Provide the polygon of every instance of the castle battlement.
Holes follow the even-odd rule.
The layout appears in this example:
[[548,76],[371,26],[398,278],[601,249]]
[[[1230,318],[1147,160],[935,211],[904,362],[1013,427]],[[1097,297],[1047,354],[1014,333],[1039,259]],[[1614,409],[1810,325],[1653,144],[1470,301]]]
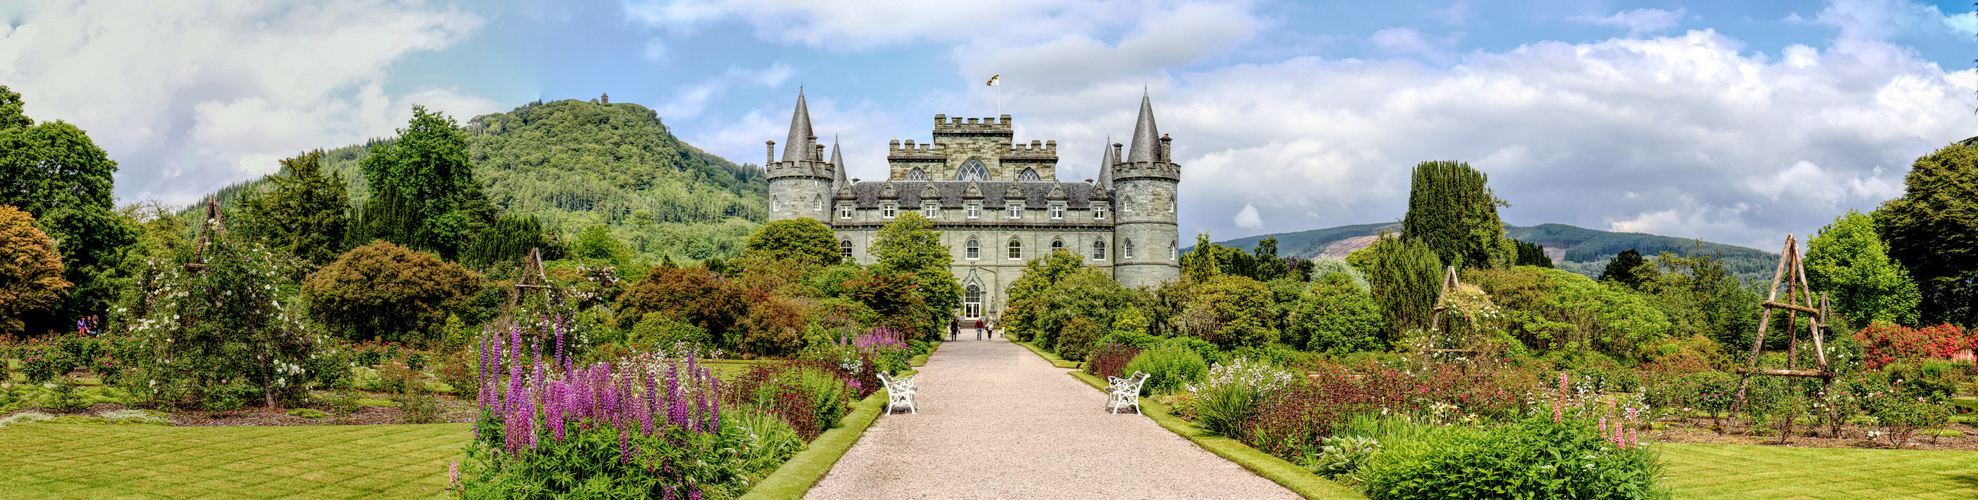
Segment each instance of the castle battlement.
[[970,118],[956,117],[949,117],[944,114],[936,114],[935,120],[934,134],[1013,134],[1010,115],[1005,114],[998,117]]

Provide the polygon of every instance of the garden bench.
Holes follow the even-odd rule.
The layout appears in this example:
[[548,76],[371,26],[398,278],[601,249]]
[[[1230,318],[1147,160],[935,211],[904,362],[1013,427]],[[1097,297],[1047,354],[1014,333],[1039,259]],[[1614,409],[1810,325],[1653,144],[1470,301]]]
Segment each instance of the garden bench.
[[903,378],[893,378],[882,372],[877,375],[885,386],[888,393],[888,413],[890,414],[896,406],[905,405],[913,413],[917,414],[917,406],[914,396],[917,390],[914,380],[915,376],[910,376]]
[[1106,389],[1109,396],[1107,404],[1109,410],[1116,415],[1119,407],[1132,406],[1136,414],[1141,411],[1138,405],[1140,389],[1151,375],[1143,372],[1136,371],[1133,375],[1127,378],[1121,378],[1108,376],[1110,384]]

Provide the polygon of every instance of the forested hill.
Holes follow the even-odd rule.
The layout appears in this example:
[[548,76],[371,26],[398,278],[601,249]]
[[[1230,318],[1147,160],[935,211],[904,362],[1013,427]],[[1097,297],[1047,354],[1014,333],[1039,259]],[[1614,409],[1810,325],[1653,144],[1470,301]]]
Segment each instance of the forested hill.
[[[736,164],[685,143],[670,133],[654,110],[632,103],[601,104],[576,100],[548,102],[533,102],[507,112],[478,116],[462,121],[477,176],[490,200],[508,214],[533,215],[568,239],[591,225],[605,225],[619,238],[654,260],[661,256],[693,259],[739,256],[742,241],[765,217],[767,184],[760,167]],[[353,205],[362,206],[370,194],[359,164],[382,140],[327,150],[323,159],[325,171],[338,173],[348,182]],[[226,187],[218,193],[225,202],[246,189],[260,189],[261,180]]]
[[[1640,233],[1625,233],[1596,230],[1561,224],[1542,224],[1528,227],[1506,225],[1506,233],[1510,238],[1541,245],[1558,268],[1597,278],[1614,254],[1629,249],[1635,249],[1647,258],[1666,251],[1685,256],[1716,253],[1728,270],[1746,280],[1769,280],[1779,258],[1778,254],[1740,246]],[[1262,238],[1275,237],[1278,241],[1279,255],[1312,258],[1322,256],[1341,257],[1371,244],[1382,230],[1400,231],[1398,223],[1372,223],[1247,237],[1217,243],[1223,246],[1250,251]]]

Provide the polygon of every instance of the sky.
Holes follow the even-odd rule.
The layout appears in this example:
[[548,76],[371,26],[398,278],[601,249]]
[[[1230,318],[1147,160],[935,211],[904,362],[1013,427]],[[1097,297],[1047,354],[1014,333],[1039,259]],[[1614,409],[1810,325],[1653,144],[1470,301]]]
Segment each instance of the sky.
[[681,139],[738,163],[762,163],[762,141],[782,139],[800,86],[819,135],[842,142],[850,177],[883,179],[888,139],[929,140],[932,117],[1013,115],[1016,141],[1057,140],[1062,181],[1096,178],[1103,145],[1129,137],[1140,97],[1147,94],[1182,166],[1181,232],[1225,238],[1395,220],[1406,210],[1409,171],[1422,160],[1462,160],[1487,174],[1511,224],[1555,223],[1710,240],[1775,251],[1787,233],[1808,235],[1848,210],[1868,211],[1903,192],[1903,178],[1915,158],[1978,133],[1977,19],[1968,3],[1859,0],[1821,2],[1419,1],[961,1],[638,0],[312,1],[258,0],[100,1],[0,2],[0,83],[23,95],[30,118],[77,124],[119,164],[115,192],[124,203],[153,200],[186,205],[223,186],[274,172],[281,157],[393,135],[419,104],[464,120],[536,101],[599,97],[651,106]]

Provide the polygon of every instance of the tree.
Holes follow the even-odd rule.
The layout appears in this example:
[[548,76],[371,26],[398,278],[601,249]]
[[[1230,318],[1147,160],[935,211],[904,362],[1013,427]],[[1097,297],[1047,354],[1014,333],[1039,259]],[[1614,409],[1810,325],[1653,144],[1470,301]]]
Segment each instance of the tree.
[[1952,323],[1966,325],[1978,324],[1978,202],[1978,146],[1954,144],[1917,159],[1905,179],[1906,190],[1904,196],[1884,202],[1873,218],[1881,237],[1888,247],[1888,253],[1915,279],[1920,297],[1918,319],[1921,324]]
[[73,285],[62,277],[64,267],[52,239],[35,227],[32,215],[7,205],[0,205],[0,336],[20,334],[27,325],[19,319],[28,311],[44,309],[57,303],[65,291]]
[[270,246],[317,266],[330,262],[340,255],[348,227],[346,212],[350,201],[342,174],[323,175],[321,163],[323,152],[318,150],[281,160],[282,172],[263,178],[274,186],[267,194],[255,194],[251,191],[240,202],[247,219],[252,221],[249,231],[268,242]]
[[399,129],[396,141],[382,146],[359,164],[373,193],[364,210],[361,238],[381,239],[419,250],[430,250],[449,260],[457,258],[462,247],[473,235],[494,222],[495,213],[474,176],[474,168],[468,152],[466,136],[453,119],[440,112],[429,112],[422,106],[414,106],[414,115],[407,128]]
[[1550,257],[1545,254],[1542,246],[1535,243],[1513,240],[1517,253],[1515,265],[1524,266],[1533,266],[1547,268],[1553,268],[1554,264]]
[[1498,216],[1496,208],[1507,204],[1486,187],[1487,176],[1460,161],[1430,161],[1418,164],[1413,173],[1408,210],[1401,223],[1403,238],[1429,243],[1441,261],[1457,267],[1498,268],[1512,264],[1516,257],[1516,248],[1506,236],[1503,223]]
[[744,290],[718,274],[703,268],[659,266],[650,270],[645,278],[636,284],[620,298],[616,312],[620,328],[632,328],[638,320],[653,312],[663,313],[703,328],[719,343],[731,347],[735,339],[729,337],[729,333],[740,319],[748,314],[749,303]]
[[1197,336],[1227,349],[1242,347],[1261,347],[1278,338],[1279,334],[1272,320],[1272,294],[1267,286],[1250,278],[1238,276],[1217,276],[1208,280],[1195,290],[1197,294],[1189,304],[1184,315],[1192,323],[1188,329]]
[[1903,268],[1888,257],[1887,249],[1876,232],[1873,217],[1851,210],[1822,229],[1808,240],[1808,249],[1803,263],[1810,286],[1817,292],[1829,292],[1834,308],[1855,325],[1865,325],[1875,322],[1916,324],[1916,307],[1921,298],[1916,286]]
[[1637,288],[1650,277],[1641,275],[1647,264],[1639,252],[1632,248],[1618,253],[1607,265],[1597,280],[1605,282],[1611,281],[1630,288]]
[[36,124],[21,112],[21,96],[0,85],[0,204],[10,205],[35,216],[39,230],[55,240],[64,264],[63,279],[74,284],[56,305],[20,317],[26,331],[35,333],[67,328],[66,321],[79,316],[105,313],[126,281],[125,250],[136,241],[135,231],[114,213],[113,183],[117,165],[78,127],[59,121]]
[[462,307],[480,290],[482,276],[457,264],[386,241],[380,241],[353,249],[309,276],[302,285],[302,293],[308,301],[312,317],[348,339],[422,343],[439,340],[435,334],[443,326],[447,314]]
[[1312,351],[1339,354],[1361,351],[1380,350],[1383,346],[1380,334],[1381,320],[1378,304],[1346,274],[1334,272],[1315,278],[1315,282],[1300,297],[1290,320],[1289,336],[1295,346],[1301,346]]
[[842,259],[836,240],[830,227],[814,219],[806,218],[795,218],[773,221],[761,227],[747,239],[744,256],[758,260],[789,260],[806,267],[822,267],[836,264]]
[[917,213],[907,212],[881,227],[870,249],[879,258],[874,270],[910,274],[924,299],[928,315],[925,319],[928,333],[933,333],[936,327],[960,307],[962,290],[951,270],[953,256],[950,249],[940,243],[941,232],[933,230],[933,222]]
[[1379,306],[1389,341],[1411,329],[1425,329],[1430,326],[1432,309],[1440,291],[1444,267],[1432,247],[1423,242],[1408,239],[1384,237],[1365,250],[1371,267],[1367,275],[1373,290],[1372,295]]

